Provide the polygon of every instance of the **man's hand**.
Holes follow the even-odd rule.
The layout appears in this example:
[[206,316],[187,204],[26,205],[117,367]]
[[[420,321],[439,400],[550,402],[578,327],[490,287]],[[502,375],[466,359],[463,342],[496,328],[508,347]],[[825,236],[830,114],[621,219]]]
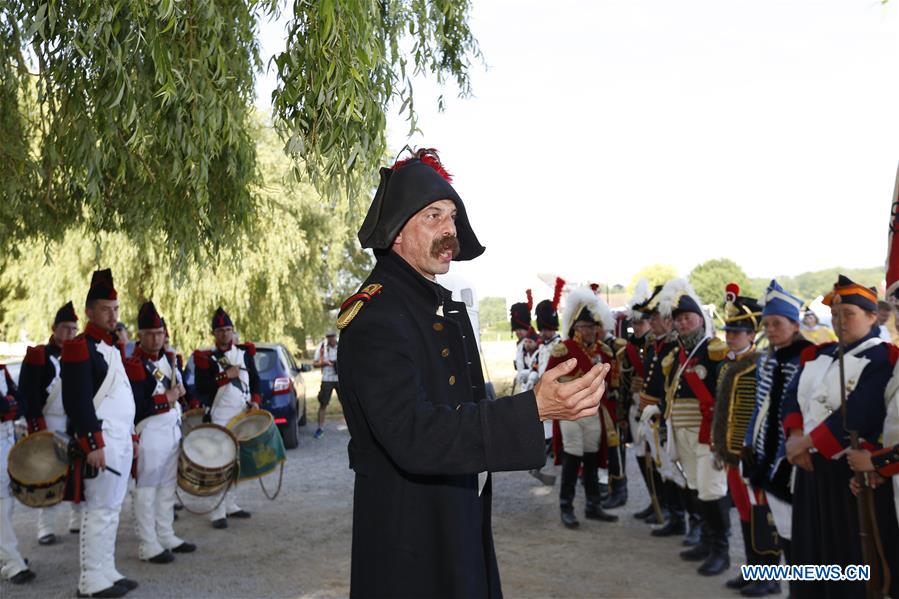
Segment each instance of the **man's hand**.
[[875,469],[871,460],[871,455],[869,451],[862,449],[857,450],[849,449],[847,455],[847,460],[851,469],[857,472],[871,472]]
[[240,375],[240,366],[232,365],[227,368],[225,372],[229,379],[237,379]]
[[[867,474],[867,486],[873,490],[885,482],[884,478],[875,473]],[[861,490],[861,486],[855,477],[852,477],[849,482],[850,489],[853,495],[857,496]]]
[[570,373],[576,367],[577,361],[572,358],[544,373],[534,388],[539,416],[541,421],[553,419],[573,421],[584,417],[597,415],[599,402],[605,390],[605,378],[610,368],[610,364],[597,364],[583,376],[568,382],[562,383],[557,380]]
[[94,468],[102,470],[105,470],[106,466],[105,454],[103,448],[99,448],[88,453],[86,459],[88,464]]
[[165,395],[170,406],[173,406],[182,395],[178,387],[173,387],[165,391]]
[[809,472],[813,471],[811,456],[809,450],[814,446],[810,437],[803,435],[799,430],[793,430],[786,442],[786,456],[789,462],[800,467]]

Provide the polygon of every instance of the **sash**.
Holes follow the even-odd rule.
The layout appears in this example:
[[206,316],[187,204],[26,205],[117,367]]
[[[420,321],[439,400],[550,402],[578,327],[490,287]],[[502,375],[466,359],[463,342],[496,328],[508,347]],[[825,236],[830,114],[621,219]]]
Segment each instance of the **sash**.
[[49,414],[54,416],[59,415],[65,415],[64,409],[61,413],[52,412],[51,409],[60,405],[57,403],[61,401],[62,389],[62,382],[60,376],[60,367],[58,358],[51,356],[49,358],[55,369],[55,375],[53,380],[47,389],[48,395],[42,412],[45,416]]
[[[94,396],[92,401],[94,406],[95,412],[99,410],[100,407],[105,400],[110,390],[122,375],[113,365],[110,358],[101,353],[107,363],[107,372],[103,381]],[[118,351],[113,345],[112,349]]]
[[715,402],[714,397],[703,382],[694,371],[688,370],[688,361],[682,347],[679,356],[681,363],[684,367],[681,374],[696,398],[700,401],[700,406],[713,406]]
[[645,370],[643,362],[639,357],[639,353],[636,347],[633,343],[628,343],[624,348],[630,364],[640,378],[645,378]]

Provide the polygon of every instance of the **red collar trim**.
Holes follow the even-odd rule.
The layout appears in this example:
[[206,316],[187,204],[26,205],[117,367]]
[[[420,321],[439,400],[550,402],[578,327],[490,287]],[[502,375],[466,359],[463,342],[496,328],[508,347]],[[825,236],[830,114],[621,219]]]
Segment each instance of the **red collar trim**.
[[109,345],[113,345],[113,340],[110,332],[105,330],[91,322],[88,322],[85,328],[84,333],[96,340],[103,341]]

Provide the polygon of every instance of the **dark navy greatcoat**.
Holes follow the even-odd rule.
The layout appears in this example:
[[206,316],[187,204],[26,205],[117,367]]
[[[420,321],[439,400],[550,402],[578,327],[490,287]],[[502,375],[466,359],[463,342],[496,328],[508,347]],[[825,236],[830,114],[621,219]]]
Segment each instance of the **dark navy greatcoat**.
[[351,590],[352,597],[501,597],[501,589],[491,530],[491,487],[489,476],[479,495],[479,473],[540,468],[545,462],[543,430],[533,391],[492,401],[487,399],[477,346],[465,304],[453,301],[450,292],[420,275],[395,253],[383,255],[362,288],[375,284],[382,286],[343,329],[338,352],[340,395],[350,434],[349,457],[355,476]]

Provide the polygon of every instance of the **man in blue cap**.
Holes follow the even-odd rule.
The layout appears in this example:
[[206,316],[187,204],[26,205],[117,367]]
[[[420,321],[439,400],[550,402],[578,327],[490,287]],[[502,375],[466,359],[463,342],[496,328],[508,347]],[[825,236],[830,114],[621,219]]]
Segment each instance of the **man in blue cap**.
[[[791,552],[792,526],[792,494],[790,486],[791,466],[786,460],[785,435],[781,423],[786,392],[800,368],[802,352],[812,344],[803,337],[800,331],[800,311],[804,302],[784,289],[776,280],[771,280],[763,298],[762,324],[769,346],[758,367],[755,406],[747,429],[742,458],[742,476],[749,481],[749,497],[754,505],[768,505],[773,519],[786,564],[793,564]],[[756,581],[740,589],[744,596],[761,596],[778,592],[780,588],[778,581]],[[776,551],[756,558],[763,564],[776,564],[781,560]],[[764,527],[764,522],[756,521],[751,524],[756,527]]]

